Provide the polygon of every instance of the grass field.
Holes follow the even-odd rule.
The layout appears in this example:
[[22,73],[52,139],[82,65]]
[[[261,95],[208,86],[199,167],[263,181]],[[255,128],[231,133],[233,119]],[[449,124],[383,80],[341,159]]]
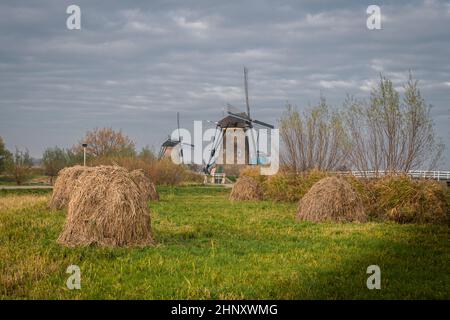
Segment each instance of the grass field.
[[[102,249],[93,247],[70,249],[59,246],[56,241],[64,223],[65,211],[50,211],[45,207],[50,193],[42,190],[34,192],[0,192],[0,298],[63,299],[242,299],[370,299],[387,298],[410,299],[450,299],[450,282],[449,267],[450,255],[448,226],[402,225],[383,223],[351,224],[326,224],[300,223],[295,221],[296,204],[267,202],[230,202],[228,198],[229,190],[211,187],[181,187],[160,189],[161,202],[151,203],[153,232],[159,245],[149,248]],[[366,268],[374,264],[381,267],[381,290],[368,290],[366,286]],[[81,267],[81,290],[68,290],[65,283],[69,275],[64,272],[71,263]]]

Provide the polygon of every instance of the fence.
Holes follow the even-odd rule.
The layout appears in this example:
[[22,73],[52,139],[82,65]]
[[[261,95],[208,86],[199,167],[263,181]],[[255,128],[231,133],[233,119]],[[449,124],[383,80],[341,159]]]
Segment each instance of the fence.
[[365,178],[375,178],[384,176],[389,175],[401,175],[405,174],[410,177],[416,179],[432,179],[440,181],[450,181],[450,171],[434,171],[416,170],[412,170],[405,173],[403,172],[379,171],[357,171],[337,172],[340,174],[344,174],[352,175],[356,177]]
[[216,184],[225,184],[226,182],[226,174],[224,173],[215,173],[217,174],[205,175],[204,178],[204,184],[209,184],[207,183]]

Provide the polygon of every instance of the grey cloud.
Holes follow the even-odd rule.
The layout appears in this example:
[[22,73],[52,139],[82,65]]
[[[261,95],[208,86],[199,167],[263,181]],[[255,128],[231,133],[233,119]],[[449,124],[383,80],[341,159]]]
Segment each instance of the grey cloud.
[[[7,1],[0,4],[0,132],[11,149],[14,145],[26,145],[35,156],[39,156],[44,148],[52,145],[69,146],[77,142],[86,129],[101,126],[121,128],[141,146],[148,145],[158,146],[175,124],[175,113],[180,110],[183,124],[189,128],[193,120],[218,119],[227,103],[243,108],[242,66],[250,68],[250,93],[255,115],[263,120],[275,123],[287,101],[302,107],[316,102],[322,93],[332,105],[340,106],[347,92],[364,99],[382,71],[400,88],[410,69],[420,81],[423,95],[433,106],[433,116],[440,136],[449,144],[448,122],[450,95],[449,35],[450,7],[445,1],[383,1],[381,5],[383,17],[383,31],[368,31],[365,26],[365,10],[371,1],[242,1],[111,1],[101,4],[90,1],[78,1],[82,11],[82,31],[69,31],[65,28],[66,8],[71,1],[45,0],[31,3],[27,1]],[[450,168],[450,145],[444,167]]]

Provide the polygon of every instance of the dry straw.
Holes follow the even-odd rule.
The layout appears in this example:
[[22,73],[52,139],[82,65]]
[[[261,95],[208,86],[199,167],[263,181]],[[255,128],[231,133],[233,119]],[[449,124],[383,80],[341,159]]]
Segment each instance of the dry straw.
[[51,201],[50,199],[49,207],[53,209],[62,209],[67,207],[69,202],[72,191],[79,176],[84,172],[93,170],[91,167],[78,166],[69,167],[65,168],[60,171],[53,187],[53,191]]
[[60,244],[71,247],[78,246],[85,246],[93,244],[101,246],[144,246],[153,244],[150,215],[146,203],[138,187],[127,170],[116,166],[100,166],[82,174],[78,179],[69,203],[67,219],[63,231],[57,240]]
[[326,177],[315,183],[299,202],[297,218],[300,220],[306,220],[316,222],[321,222],[325,221],[332,222],[365,222],[367,219],[362,200],[349,183],[341,178],[333,177]]
[[154,184],[150,179],[151,178],[147,177],[142,169],[137,169],[139,170],[134,170],[130,172],[130,175],[133,180],[138,186],[142,194],[142,195],[146,201],[150,200],[154,201],[158,201],[159,199],[159,195]]
[[239,178],[233,186],[230,196],[230,200],[262,200],[262,191],[259,183],[253,178],[246,176],[244,176]]

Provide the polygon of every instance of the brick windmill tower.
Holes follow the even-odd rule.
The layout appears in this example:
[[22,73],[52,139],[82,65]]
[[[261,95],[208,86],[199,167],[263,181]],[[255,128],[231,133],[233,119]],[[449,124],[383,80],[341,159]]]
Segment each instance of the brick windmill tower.
[[[248,70],[244,66],[244,82],[245,94],[246,112],[236,112],[232,106],[228,105],[227,115],[216,123],[216,133],[214,137],[210,158],[204,169],[205,173],[210,173],[210,170],[218,164],[235,165],[255,165],[260,164],[259,139],[259,135],[255,138],[251,130],[255,127],[261,127],[273,129],[273,125],[251,118],[248,90]],[[256,152],[256,161],[251,163],[250,148],[251,144]]]

